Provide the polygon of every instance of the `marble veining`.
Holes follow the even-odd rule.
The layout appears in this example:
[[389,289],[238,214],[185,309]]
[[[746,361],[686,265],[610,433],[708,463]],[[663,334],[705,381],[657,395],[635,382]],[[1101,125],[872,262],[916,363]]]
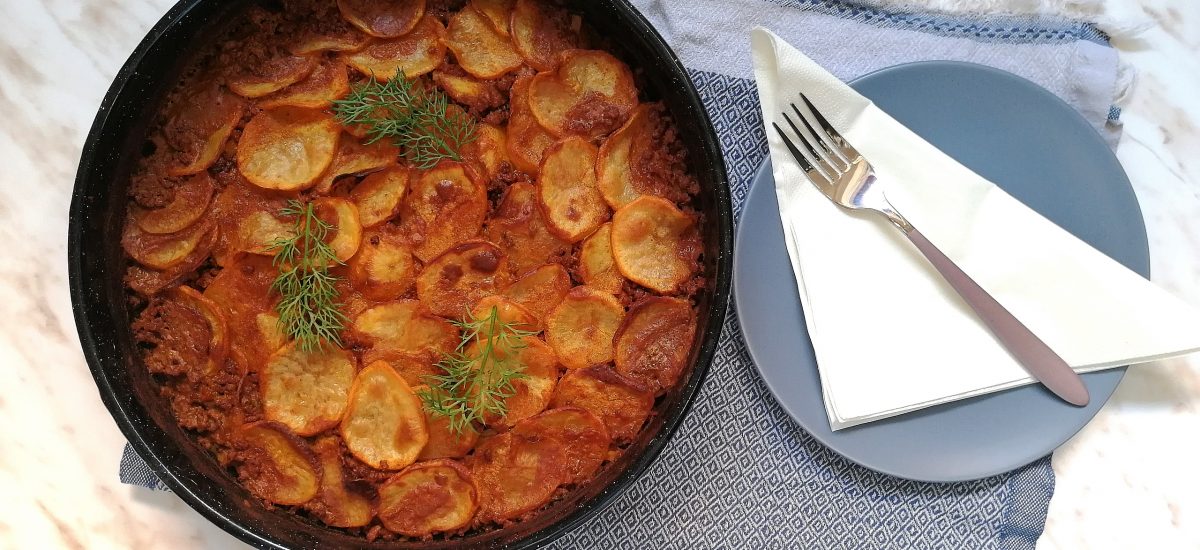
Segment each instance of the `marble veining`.
[[[67,209],[81,147],[106,87],[144,34],[172,4],[174,0],[11,0],[0,4],[0,177],[0,372],[0,485],[4,502],[0,523],[0,549],[48,548],[237,548],[243,545],[208,522],[173,495],[119,484],[116,473],[124,440],[101,403],[78,345],[66,282]],[[1200,356],[1131,368],[1117,392],[1093,422],[1054,455],[1058,484],[1039,549],[1198,548],[1200,532]],[[1118,154],[1130,176],[1145,216],[1151,247],[1153,280],[1176,295],[1200,306],[1200,40],[1200,4],[1186,0],[1105,0],[1106,8],[1154,23],[1148,30],[1115,40],[1124,61],[1137,69],[1140,77],[1123,113],[1125,133]]]

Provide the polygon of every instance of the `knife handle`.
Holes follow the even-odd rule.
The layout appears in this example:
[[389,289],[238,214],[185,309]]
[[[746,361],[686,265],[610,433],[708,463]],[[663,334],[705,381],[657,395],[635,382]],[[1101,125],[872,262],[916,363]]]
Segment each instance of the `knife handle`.
[[1080,376],[1056,353],[963,271],[920,232],[910,226],[901,228],[909,239],[968,304],[1015,358],[1021,363],[1032,376],[1065,401],[1077,406],[1086,406],[1089,401],[1089,393]]

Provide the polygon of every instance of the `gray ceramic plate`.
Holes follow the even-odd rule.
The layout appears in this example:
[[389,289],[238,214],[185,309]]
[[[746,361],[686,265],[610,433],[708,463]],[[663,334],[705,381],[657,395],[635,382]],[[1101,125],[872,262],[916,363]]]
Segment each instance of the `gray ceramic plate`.
[[[867,468],[909,479],[938,482],[979,479],[1018,468],[1048,454],[1084,426],[1111,395],[1125,373],[1123,368],[1083,375],[1093,399],[1085,409],[1070,406],[1036,385],[969,399],[835,432],[831,432],[822,402],[817,368],[787,255],[768,160],[759,170],[743,209],[735,249],[734,290],[739,320],[751,357],[776,399],[803,428],[836,452]],[[1014,75],[978,65],[946,62],[923,62],[887,68],[854,81],[852,86],[912,130],[1070,232],[1143,276],[1149,275],[1149,253],[1141,211],[1123,169],[1101,136],[1065,102],[1043,89]]]

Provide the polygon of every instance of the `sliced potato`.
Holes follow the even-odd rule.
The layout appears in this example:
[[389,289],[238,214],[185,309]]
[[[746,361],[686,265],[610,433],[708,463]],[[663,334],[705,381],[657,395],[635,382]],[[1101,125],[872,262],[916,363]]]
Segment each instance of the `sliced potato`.
[[358,492],[348,488],[342,466],[342,455],[341,444],[338,438],[330,436],[319,439],[313,446],[322,470],[321,488],[316,499],[311,501],[320,505],[310,507],[310,511],[328,526],[347,528],[366,526],[374,516],[370,499]]
[[295,107],[321,109],[330,107],[333,100],[339,99],[346,95],[350,90],[346,67],[342,62],[328,61],[318,65],[308,77],[262,100],[259,104],[262,108]]
[[409,247],[400,236],[392,232],[372,231],[365,235],[359,251],[349,262],[349,274],[355,285],[368,299],[383,301],[394,300],[406,294],[414,284],[418,267]]
[[360,247],[362,235],[362,227],[359,219],[358,210],[354,203],[346,199],[333,197],[323,197],[313,201],[312,204],[318,217],[332,226],[332,231],[327,237],[328,244],[336,255],[339,261],[344,262],[354,256]]
[[611,439],[602,421],[593,414],[582,408],[561,408],[546,411],[517,424],[513,429],[514,436],[540,440],[545,439],[560,441],[566,450],[566,466],[572,482],[579,483],[592,477],[605,459]]
[[279,505],[299,505],[311,500],[319,493],[322,473],[317,458],[303,440],[288,432],[284,426],[268,422],[255,422],[241,427],[236,431],[235,440],[243,450],[237,470],[240,481],[250,492],[263,499]]
[[228,86],[234,93],[249,98],[259,98],[281,90],[305,79],[314,71],[318,64],[317,58],[310,56],[287,55],[270,59],[259,66],[251,68],[249,71],[234,75],[228,80]]
[[467,241],[452,248],[428,263],[417,278],[417,296],[434,314],[449,318],[462,318],[471,306],[483,297],[495,294],[509,283],[503,252],[493,244],[483,241]]
[[624,286],[625,280],[617,269],[613,257],[611,243],[611,223],[605,223],[583,242],[578,258],[578,274],[586,285],[614,294],[619,294]]
[[633,149],[636,143],[647,138],[653,127],[650,105],[645,104],[637,106],[627,123],[614,133],[600,148],[597,169],[598,186],[606,201],[613,209],[621,208],[641,195],[635,184]]
[[265,365],[267,360],[278,348],[268,343],[274,340],[264,337],[260,322],[260,315],[273,315],[278,295],[271,291],[271,284],[279,273],[270,258],[262,256],[241,255],[219,272],[202,294],[217,304],[228,322],[231,338],[230,353],[243,369],[256,373]]
[[615,339],[615,368],[618,373],[631,378],[656,391],[663,391],[675,385],[687,364],[696,328],[696,318],[689,301],[668,297],[651,297],[632,306]]
[[617,373],[611,365],[597,365],[569,371],[558,382],[550,403],[550,408],[573,407],[583,408],[602,420],[613,440],[619,442],[632,441],[644,424],[653,406],[655,397],[654,393],[637,382]]
[[573,28],[570,16],[563,9],[540,0],[515,0],[509,25],[510,35],[518,52],[523,56],[529,65],[540,71],[548,71],[555,69],[559,53],[577,47],[580,41],[577,28]]
[[302,190],[310,186],[332,164],[340,133],[340,126],[329,115],[317,110],[288,107],[263,111],[253,117],[245,126],[237,147],[237,166],[244,177],[252,183],[262,188],[286,191]]
[[394,475],[379,487],[380,510],[379,517],[383,525],[391,531],[410,537],[428,537],[435,533],[458,531],[468,526],[479,506],[479,494],[468,470],[456,461],[445,459],[440,459],[413,465]]
[[295,235],[295,229],[293,224],[280,219],[265,211],[258,211],[250,214],[242,219],[236,227],[235,250],[266,256],[274,256],[273,244],[280,240],[290,238]]
[[280,319],[278,313],[260,313],[255,316],[255,321],[261,341],[266,345],[266,350],[274,353],[288,344],[289,340],[283,331],[283,327],[280,323]]
[[407,78],[414,78],[430,72],[442,63],[446,52],[445,39],[446,31],[441,22],[431,16],[426,16],[420,20],[412,31],[397,38],[381,39],[373,41],[361,50],[344,56],[346,62],[363,74],[372,75],[379,81],[388,81],[401,72]]
[[410,171],[406,168],[397,165],[387,167],[382,171],[374,173],[366,177],[351,190],[350,197],[357,206],[361,223],[365,227],[375,227],[398,215],[408,184]]
[[479,433],[471,429],[465,429],[460,433],[456,433],[450,429],[450,417],[433,414],[426,408],[426,420],[429,432],[429,441],[417,459],[421,461],[442,458],[457,458],[466,456],[475,446],[479,438]]
[[509,431],[483,439],[476,448],[470,463],[471,472],[480,492],[480,507],[478,520],[482,522],[498,522],[514,519],[540,507],[550,500],[559,486],[569,481],[571,476],[567,469],[567,450],[561,441],[549,438],[535,439]]
[[167,234],[179,232],[199,221],[207,211],[214,194],[214,183],[206,171],[185,178],[180,185],[174,188],[174,196],[171,202],[161,208],[147,209],[136,207],[133,215],[136,223],[143,232],[151,234]]
[[219,306],[196,290],[186,285],[177,287],[171,291],[170,297],[198,313],[208,323],[209,341],[207,345],[207,365],[205,372],[211,374],[223,367],[230,347],[230,339],[227,319]]
[[[506,104],[506,99],[493,82],[481,80],[469,75],[453,73],[441,70],[435,70],[432,74],[433,82],[445,92],[455,102],[466,106],[470,112],[477,113]],[[479,125],[481,130],[487,123]],[[474,142],[466,146],[471,146]]]
[[630,69],[622,62],[606,52],[595,50],[573,50],[562,55],[562,61],[556,71],[539,73],[531,82],[529,90],[529,101],[531,109],[539,123],[555,136],[576,135],[594,138],[608,134],[621,126],[637,104],[637,92]]
[[385,362],[375,362],[363,369],[355,379],[351,390],[349,405],[341,422],[341,435],[347,447],[355,457],[374,468],[384,470],[397,470],[412,464],[429,439],[421,400],[395,370]]
[[361,32],[351,25],[345,19],[336,17],[323,19],[320,29],[312,29],[303,35],[290,50],[295,55],[310,55],[328,51],[339,52],[356,51],[362,49],[367,44],[371,37]]
[[414,251],[418,258],[427,262],[447,251],[457,243],[477,235],[482,226],[488,207],[486,185],[473,168],[466,164],[445,160],[431,169],[419,172],[409,180],[410,190],[402,209],[403,225],[407,232],[419,239]]
[[611,294],[585,286],[579,286],[571,289],[554,310],[546,318],[546,340],[554,349],[565,366],[569,368],[582,368],[611,361],[613,357],[613,338],[625,316],[624,308]]
[[509,259],[509,268],[514,273],[523,273],[540,266],[566,257],[571,251],[570,244],[556,236],[547,226],[538,203],[536,187],[528,183],[519,182],[508,186],[485,231],[485,237],[499,246]]
[[702,246],[693,217],[681,211],[671,202],[655,196],[646,195],[639,198],[617,211],[613,218],[611,233],[613,255],[616,266],[624,277],[650,289],[665,293],[674,292],[694,275]]
[[354,380],[356,369],[353,354],[331,346],[307,352],[293,344],[283,348],[269,359],[260,377],[264,417],[269,420],[281,423],[298,435],[311,436],[337,425],[348,403],[350,387]]
[[469,6],[477,11],[487,19],[497,32],[506,37],[510,36],[509,25],[515,0],[471,0]]
[[501,127],[486,123],[482,123],[477,126],[476,138],[464,147],[462,153],[463,157],[477,166],[484,175],[491,179],[495,179],[501,172],[504,163],[510,162],[508,156],[505,130]]
[[150,296],[158,293],[165,289],[178,285],[182,280],[191,274],[210,257],[216,245],[219,232],[215,226],[207,231],[202,237],[196,248],[178,264],[166,270],[157,270],[146,268],[140,265],[130,265],[127,270],[125,278],[126,284],[135,292],[143,296]]
[[493,353],[496,361],[505,361],[516,352],[516,362],[520,364],[523,376],[512,381],[514,394],[504,400],[506,411],[505,416],[490,415],[484,418],[485,423],[491,426],[511,427],[520,421],[542,412],[550,402],[559,373],[557,357],[552,349],[536,337],[529,336],[522,339],[523,347],[517,350],[494,348]]
[[473,308],[472,313],[476,319],[488,318],[491,314],[491,310],[495,307],[498,320],[518,330],[536,332],[540,330],[540,319],[523,306],[508,298],[498,295],[492,295],[479,300]]
[[477,10],[468,6],[451,17],[447,27],[446,43],[464,70],[476,77],[484,79],[495,79],[523,65],[523,59],[508,38],[499,32],[489,19]]
[[571,243],[578,242],[593,232],[609,218],[609,210],[596,186],[595,163],[598,149],[584,138],[572,137],[559,142],[547,149],[542,165],[537,186],[539,206],[551,231],[559,237]]
[[220,155],[226,142],[242,118],[245,108],[245,101],[215,85],[208,85],[181,97],[168,113],[168,118],[164,131],[168,144],[177,152],[175,156],[177,163],[167,168],[168,175],[176,177],[197,174],[209,168]]
[[528,91],[532,76],[523,76],[516,79],[510,91],[510,115],[508,120],[506,145],[511,161],[516,168],[531,175],[537,175],[546,149],[556,141],[553,136],[538,123],[531,110],[528,98]]
[[[258,249],[263,244],[268,243],[272,235],[277,236],[283,235],[285,221],[274,217],[287,205],[287,197],[261,188],[249,183],[242,178],[236,178],[224,187],[216,196],[213,201],[210,215],[220,229],[218,242],[214,255],[217,264],[224,267],[230,265],[238,254],[249,249]],[[250,222],[245,220],[255,215],[260,219]]]
[[372,307],[359,314],[355,319],[351,327],[355,335],[371,345],[376,351],[400,352],[420,355],[427,354],[439,355],[453,350],[459,342],[458,331],[453,325],[433,315],[419,302],[412,300],[401,300]]
[[399,37],[413,31],[425,12],[425,0],[338,0],[337,5],[343,17],[353,25],[369,35],[382,38],[392,38]]
[[429,350],[419,352],[378,349],[373,348],[363,354],[364,363],[370,363],[378,361],[386,362],[416,391],[418,387],[428,385],[430,376],[445,374],[439,366],[439,362],[446,355]]
[[529,271],[503,291],[503,295],[526,308],[540,319],[544,320],[562,300],[571,288],[571,282],[569,274],[560,264],[547,264]]
[[349,138],[343,136],[329,168],[322,175],[314,187],[315,191],[320,194],[328,194],[332,188],[337,178],[349,175],[360,175],[367,174],[395,166],[399,153],[399,148],[390,140],[384,139],[366,145],[357,138]]
[[121,243],[124,250],[133,260],[146,267],[158,270],[166,270],[185,261],[198,246],[212,227],[212,223],[206,222],[196,223],[179,232],[162,235],[147,234],[132,220],[126,220]]

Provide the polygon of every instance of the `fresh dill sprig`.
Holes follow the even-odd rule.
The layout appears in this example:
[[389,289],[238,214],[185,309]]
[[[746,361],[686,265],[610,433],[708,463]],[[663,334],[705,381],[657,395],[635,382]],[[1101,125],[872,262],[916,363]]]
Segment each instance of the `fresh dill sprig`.
[[446,355],[438,365],[444,374],[427,376],[429,387],[419,392],[426,409],[435,415],[450,418],[450,431],[460,435],[467,430],[477,431],[476,424],[492,418],[505,416],[507,412],[506,400],[517,392],[512,384],[514,380],[527,377],[523,372],[524,365],[519,360],[520,350],[525,348],[524,338],[535,333],[518,329],[512,324],[499,319],[497,307],[493,306],[487,316],[480,318],[469,312],[466,321],[454,322],[462,331],[462,338],[455,352]]
[[423,169],[429,169],[442,159],[461,160],[460,149],[475,139],[477,127],[476,121],[461,109],[452,108],[446,95],[434,87],[427,87],[415,79],[407,79],[401,70],[393,78],[381,84],[372,73],[367,82],[354,85],[348,95],[343,99],[333,101],[333,110],[338,121],[346,126],[365,125],[369,144],[389,137],[401,148],[406,159],[412,164]]
[[284,334],[296,341],[303,351],[312,351],[327,343],[341,347],[341,332],[348,320],[341,310],[335,285],[339,279],[330,273],[330,266],[341,264],[335,252],[325,240],[333,226],[318,217],[313,204],[292,200],[279,214],[294,219],[294,230],[291,235],[275,241],[266,249],[274,254],[273,264],[280,272],[270,288],[282,297],[276,307]]

